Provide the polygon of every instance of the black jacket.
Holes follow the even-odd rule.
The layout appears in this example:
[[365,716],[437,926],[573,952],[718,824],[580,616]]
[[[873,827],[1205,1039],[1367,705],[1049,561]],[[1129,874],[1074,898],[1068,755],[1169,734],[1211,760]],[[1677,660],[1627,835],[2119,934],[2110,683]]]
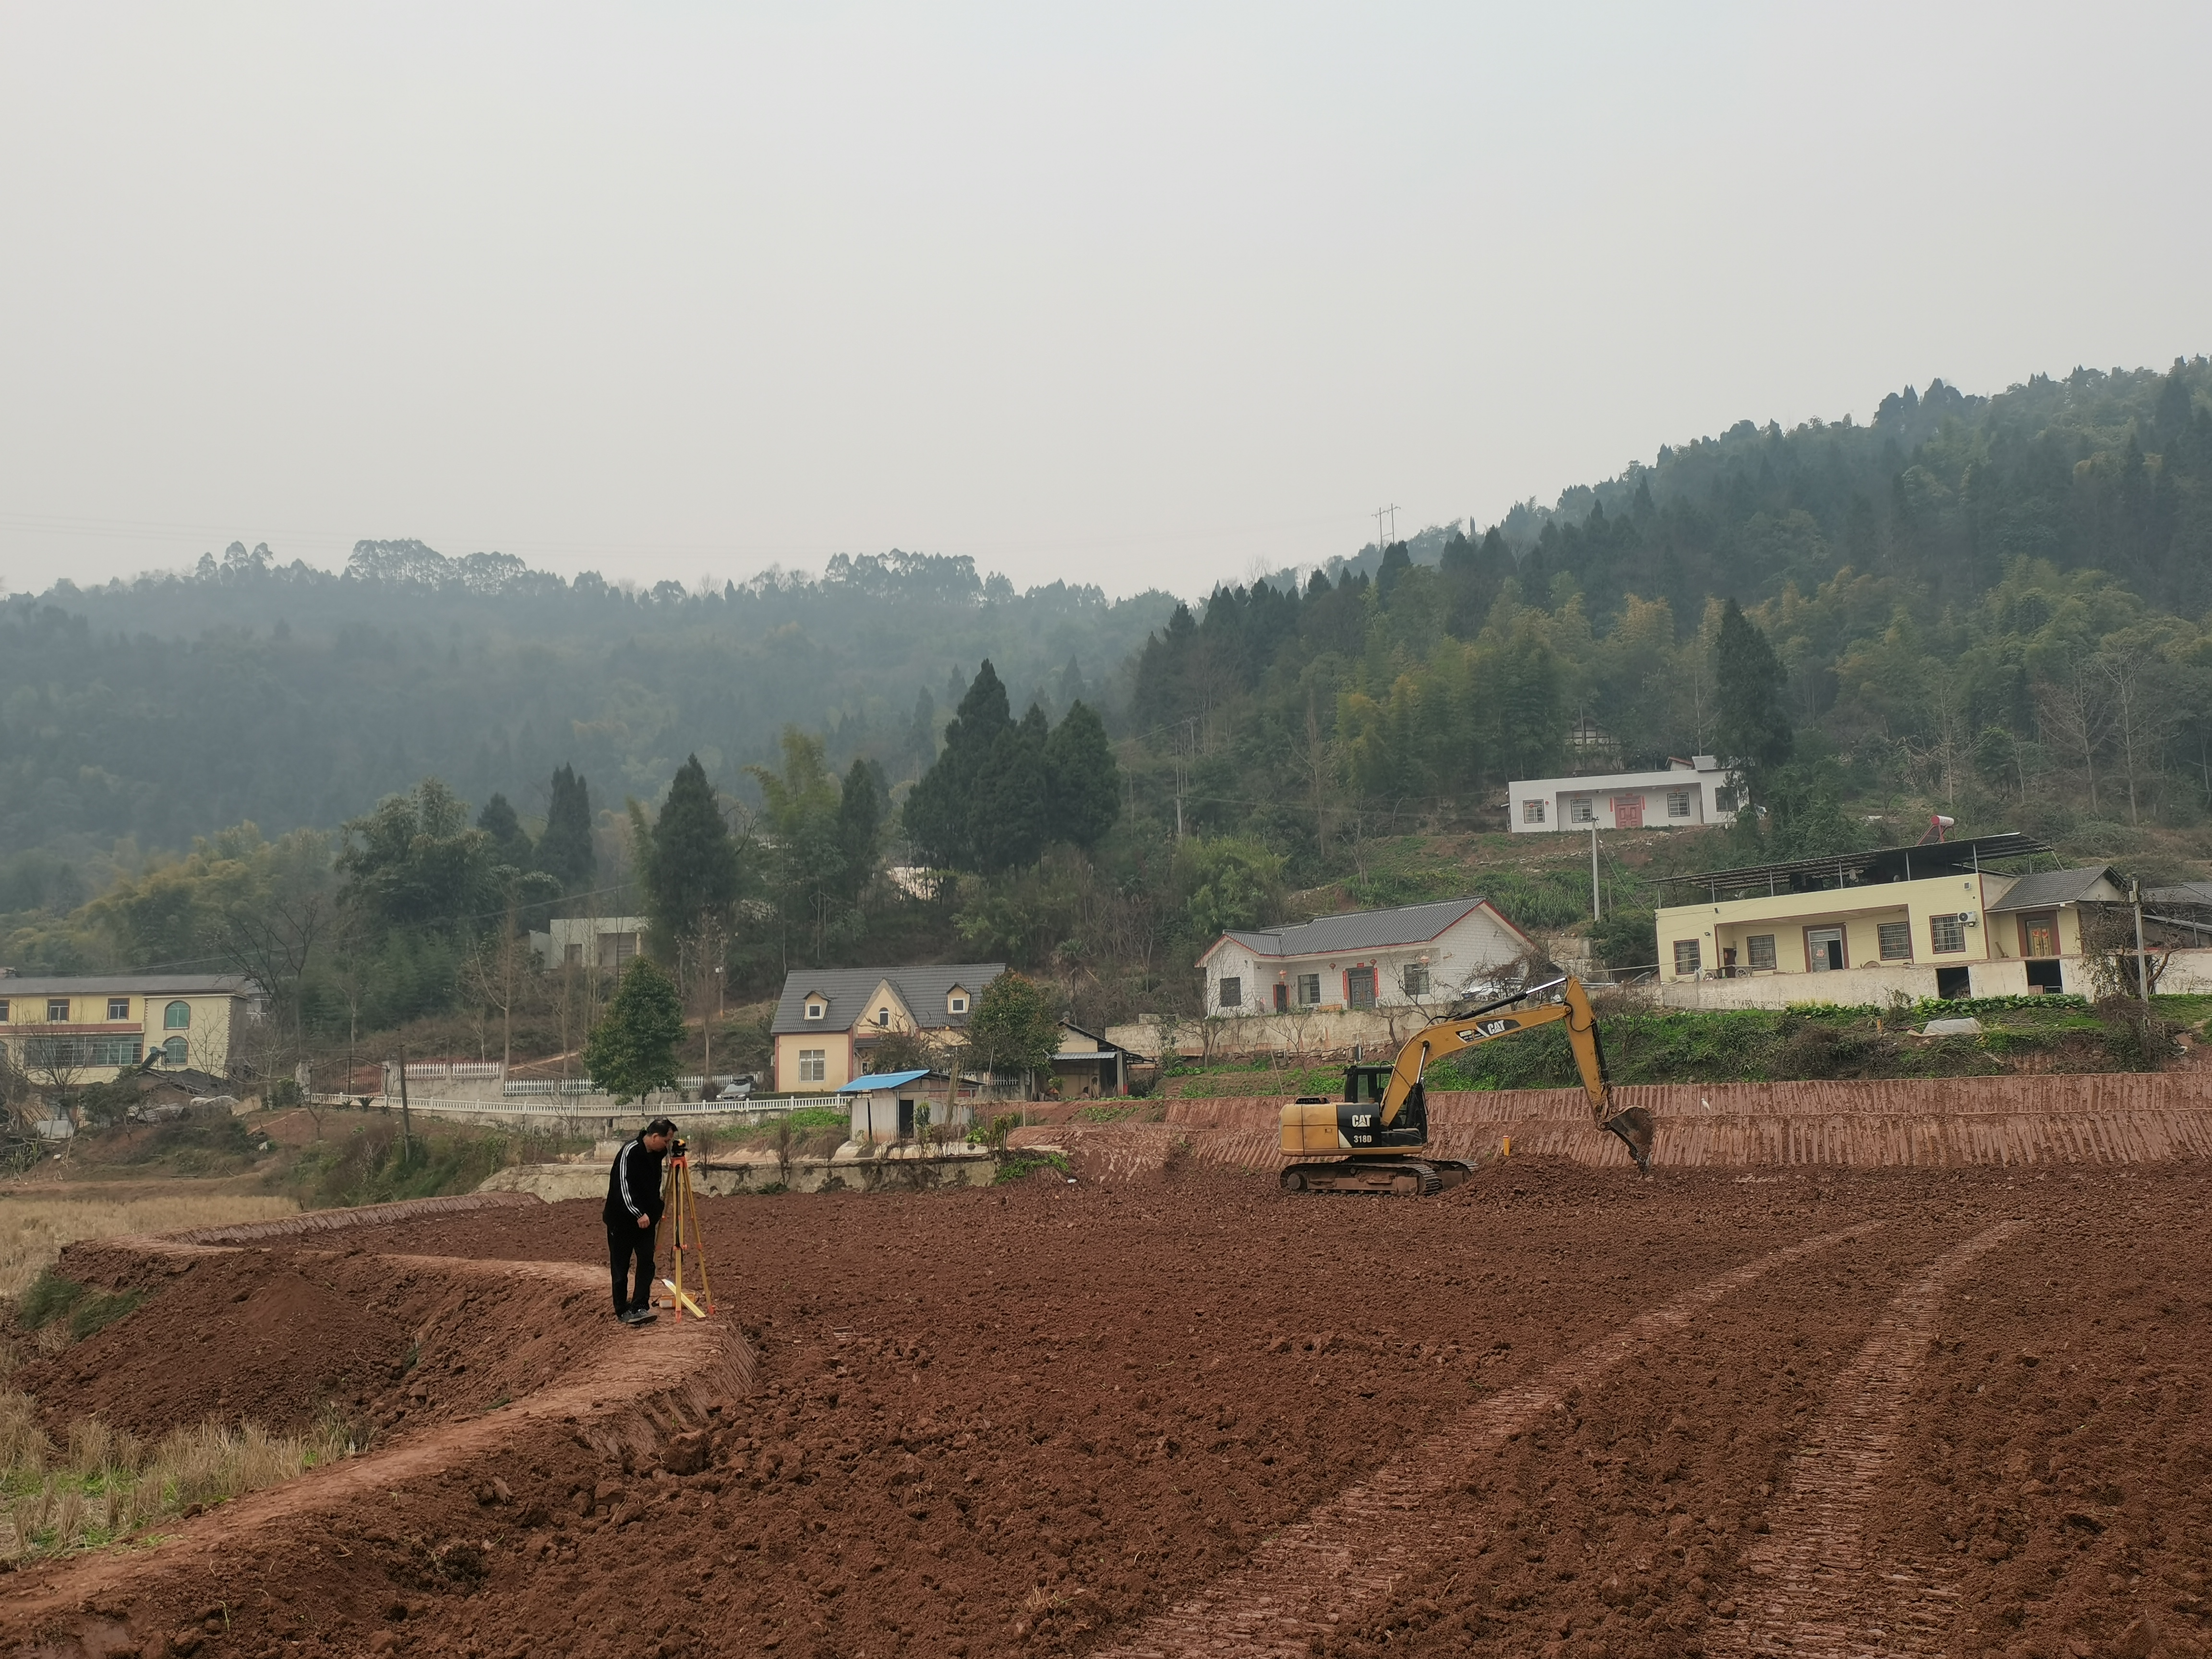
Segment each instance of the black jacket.
[[623,1144],[611,1169],[604,1217],[607,1227],[635,1231],[639,1215],[650,1215],[656,1223],[663,1212],[662,1177],[665,1152],[653,1152],[639,1136]]

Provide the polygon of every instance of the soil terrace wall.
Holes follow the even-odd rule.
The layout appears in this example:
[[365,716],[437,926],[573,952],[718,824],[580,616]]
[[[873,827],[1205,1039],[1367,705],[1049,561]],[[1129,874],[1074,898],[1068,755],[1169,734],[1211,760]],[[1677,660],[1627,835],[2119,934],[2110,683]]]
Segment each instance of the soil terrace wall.
[[[1653,1163],[1662,1167],[1928,1167],[2149,1162],[2212,1157],[2212,1076],[2190,1073],[1632,1086],[1615,1091],[1622,1105],[1647,1108],[1659,1121]],[[1170,1101],[1164,1124],[1060,1127],[1017,1132],[1015,1145],[1060,1145],[1089,1179],[1121,1179],[1158,1166],[1171,1152],[1213,1166],[1272,1170],[1280,1162],[1275,1137],[1280,1097]],[[1480,1161],[1492,1156],[1509,1135],[1515,1152],[1552,1155],[1592,1165],[1626,1165],[1626,1147],[1595,1127],[1580,1090],[1438,1092],[1429,1097],[1433,1142],[1441,1155]]]

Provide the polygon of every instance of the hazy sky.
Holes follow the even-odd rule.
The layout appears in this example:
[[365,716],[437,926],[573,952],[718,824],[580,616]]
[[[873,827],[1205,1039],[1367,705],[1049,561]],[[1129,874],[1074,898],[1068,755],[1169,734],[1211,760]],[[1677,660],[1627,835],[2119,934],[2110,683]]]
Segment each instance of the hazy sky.
[[1402,531],[1540,498],[1740,418],[1867,417],[1884,392],[1938,375],[1978,392],[2076,364],[2154,366],[2212,348],[2212,241],[2200,96],[2212,7],[1166,5],[109,5],[6,1],[0,16],[0,589],[185,565],[234,538],[336,568],[357,537],[419,537],[448,554],[497,548],[552,569],[694,582],[891,546],[968,554],[1014,578],[1201,592],[1215,579],[1357,550],[1391,501]]

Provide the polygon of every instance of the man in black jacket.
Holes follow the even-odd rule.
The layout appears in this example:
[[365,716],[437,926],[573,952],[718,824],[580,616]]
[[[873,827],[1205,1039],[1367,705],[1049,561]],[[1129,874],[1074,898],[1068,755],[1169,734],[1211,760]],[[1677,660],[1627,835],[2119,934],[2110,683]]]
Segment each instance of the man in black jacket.
[[[663,1161],[676,1130],[672,1121],[659,1117],[621,1148],[611,1170],[604,1218],[607,1228],[615,1312],[625,1324],[641,1325],[657,1318],[650,1305],[657,1243],[657,1223],[663,1212],[662,1180]],[[633,1258],[635,1263],[634,1288],[625,1296]]]

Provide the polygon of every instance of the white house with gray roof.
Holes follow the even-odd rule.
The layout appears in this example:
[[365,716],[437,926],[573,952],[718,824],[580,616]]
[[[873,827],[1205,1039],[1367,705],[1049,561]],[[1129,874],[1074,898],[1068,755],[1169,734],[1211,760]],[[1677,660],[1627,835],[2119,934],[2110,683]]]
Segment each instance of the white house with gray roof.
[[970,963],[899,967],[794,970],[788,975],[772,1022],[776,1089],[784,1093],[831,1093],[869,1071],[869,1054],[881,1038],[897,1031],[927,1035],[963,1028],[981,989],[1006,971],[1003,963]]
[[1538,951],[1534,942],[1486,900],[1477,896],[1399,908],[1329,916],[1275,929],[1233,931],[1224,934],[1198,961],[1206,975],[1206,1012],[1231,1017],[1316,1011],[1446,1004],[1467,985],[1495,978],[1501,969]]

